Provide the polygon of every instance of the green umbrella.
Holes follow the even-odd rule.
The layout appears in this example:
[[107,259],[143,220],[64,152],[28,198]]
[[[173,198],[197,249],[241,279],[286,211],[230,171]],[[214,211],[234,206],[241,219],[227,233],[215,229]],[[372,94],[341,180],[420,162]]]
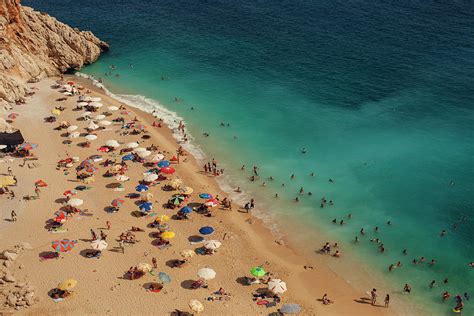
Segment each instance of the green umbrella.
[[184,197],[179,195],[176,195],[172,197],[169,201],[171,204],[176,205],[180,205],[185,199]]
[[250,272],[253,276],[260,277],[264,276],[266,273],[266,272],[262,267],[258,266],[259,267],[255,267],[250,270]]

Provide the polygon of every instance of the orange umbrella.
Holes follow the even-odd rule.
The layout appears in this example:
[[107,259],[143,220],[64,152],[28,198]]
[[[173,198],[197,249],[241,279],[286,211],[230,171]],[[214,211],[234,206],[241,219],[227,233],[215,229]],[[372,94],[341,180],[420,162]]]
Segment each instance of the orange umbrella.
[[35,182],[35,186],[40,187],[47,187],[48,185],[43,180],[39,180]]

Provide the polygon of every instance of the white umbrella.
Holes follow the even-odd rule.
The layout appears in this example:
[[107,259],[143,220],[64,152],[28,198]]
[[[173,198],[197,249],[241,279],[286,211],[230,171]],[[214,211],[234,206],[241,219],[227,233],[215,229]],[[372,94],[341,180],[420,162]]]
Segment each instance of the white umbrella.
[[194,256],[195,255],[195,251],[191,250],[185,250],[180,253],[182,257],[183,256],[185,258],[190,258]]
[[73,198],[71,199],[66,203],[69,205],[75,207],[79,206],[83,204],[83,200],[77,198]]
[[268,286],[269,290],[276,294],[281,294],[287,291],[287,288],[286,283],[279,279],[272,279],[268,282]]
[[104,240],[97,239],[91,242],[91,248],[97,250],[101,251],[106,249],[108,247],[108,243]]
[[88,127],[86,128],[90,130],[95,130],[99,128],[99,126],[93,122],[91,121]]
[[102,114],[98,115],[93,118],[96,120],[102,120],[106,118],[106,116]]
[[137,153],[139,152],[146,151],[147,151],[146,148],[140,147],[136,148],[133,150],[133,151]]
[[103,106],[103,104],[98,102],[93,102],[89,103],[89,105],[95,108],[99,108]]
[[216,240],[209,240],[204,243],[204,246],[206,249],[215,250],[217,249],[222,245],[220,241]]
[[113,123],[107,120],[104,120],[99,122],[98,123],[104,126],[107,126],[112,124]]
[[81,101],[85,101],[87,102],[91,101],[91,97],[90,96],[86,96],[82,95],[83,96],[79,96],[79,100]]
[[92,134],[87,135],[85,136],[86,140],[91,141],[92,141],[97,139],[97,136]]
[[99,97],[92,97],[91,96],[90,101],[97,102],[101,101],[102,99]]
[[81,107],[87,106],[88,104],[88,102],[81,101],[80,103],[79,101],[77,105]]
[[153,173],[149,173],[151,174],[146,174],[144,177],[144,181],[148,182],[152,182],[158,179],[158,175]]
[[132,149],[138,147],[139,145],[139,144],[135,142],[131,142],[131,143],[126,144],[126,148]]
[[204,311],[204,307],[202,303],[197,300],[194,299],[189,302],[189,306],[192,311],[196,313],[199,313]]
[[67,96],[72,96],[72,93],[70,92],[64,92],[63,94]]
[[150,155],[151,153],[151,151],[141,151],[136,154],[141,158],[144,158]]
[[197,274],[199,278],[206,280],[214,279],[216,275],[216,273],[213,269],[209,268],[203,268],[199,270]]
[[156,162],[158,162],[164,159],[165,158],[164,155],[160,154],[158,154],[154,155],[151,159],[151,161]]
[[68,127],[67,130],[68,132],[72,132],[78,129],[78,126],[74,125],[72,125]]
[[115,148],[120,146],[120,145],[117,140],[107,140],[105,144],[106,146]]
[[79,132],[74,132],[70,134],[69,137],[70,138],[77,138],[81,135],[80,134]]
[[89,117],[92,113],[93,112],[87,111],[85,112],[80,116],[85,117]]
[[0,150],[3,149],[7,148],[7,145],[0,145]]
[[115,111],[119,110],[119,108],[115,106],[109,106],[107,109],[110,111]]
[[128,181],[130,178],[128,176],[122,175],[118,175],[115,179],[118,181],[123,182]]

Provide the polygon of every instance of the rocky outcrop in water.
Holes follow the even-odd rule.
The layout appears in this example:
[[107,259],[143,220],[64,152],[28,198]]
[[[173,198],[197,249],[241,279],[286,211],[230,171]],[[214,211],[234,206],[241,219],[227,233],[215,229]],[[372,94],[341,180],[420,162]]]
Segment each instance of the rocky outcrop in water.
[[108,44],[95,37],[91,32],[78,30],[67,25],[44,13],[38,12],[28,7],[21,6],[19,0],[0,0],[0,106],[6,105],[6,103],[21,102],[26,92],[24,82],[37,80],[45,77],[58,75],[72,69],[78,69],[97,60],[101,53],[109,49]]

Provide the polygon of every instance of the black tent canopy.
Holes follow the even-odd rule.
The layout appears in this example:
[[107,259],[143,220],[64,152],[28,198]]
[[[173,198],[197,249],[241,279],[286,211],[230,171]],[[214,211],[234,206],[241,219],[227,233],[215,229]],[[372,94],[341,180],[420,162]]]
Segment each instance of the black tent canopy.
[[5,133],[7,132],[0,133],[0,145],[15,146],[23,143],[24,139],[20,131],[19,130],[12,133]]

